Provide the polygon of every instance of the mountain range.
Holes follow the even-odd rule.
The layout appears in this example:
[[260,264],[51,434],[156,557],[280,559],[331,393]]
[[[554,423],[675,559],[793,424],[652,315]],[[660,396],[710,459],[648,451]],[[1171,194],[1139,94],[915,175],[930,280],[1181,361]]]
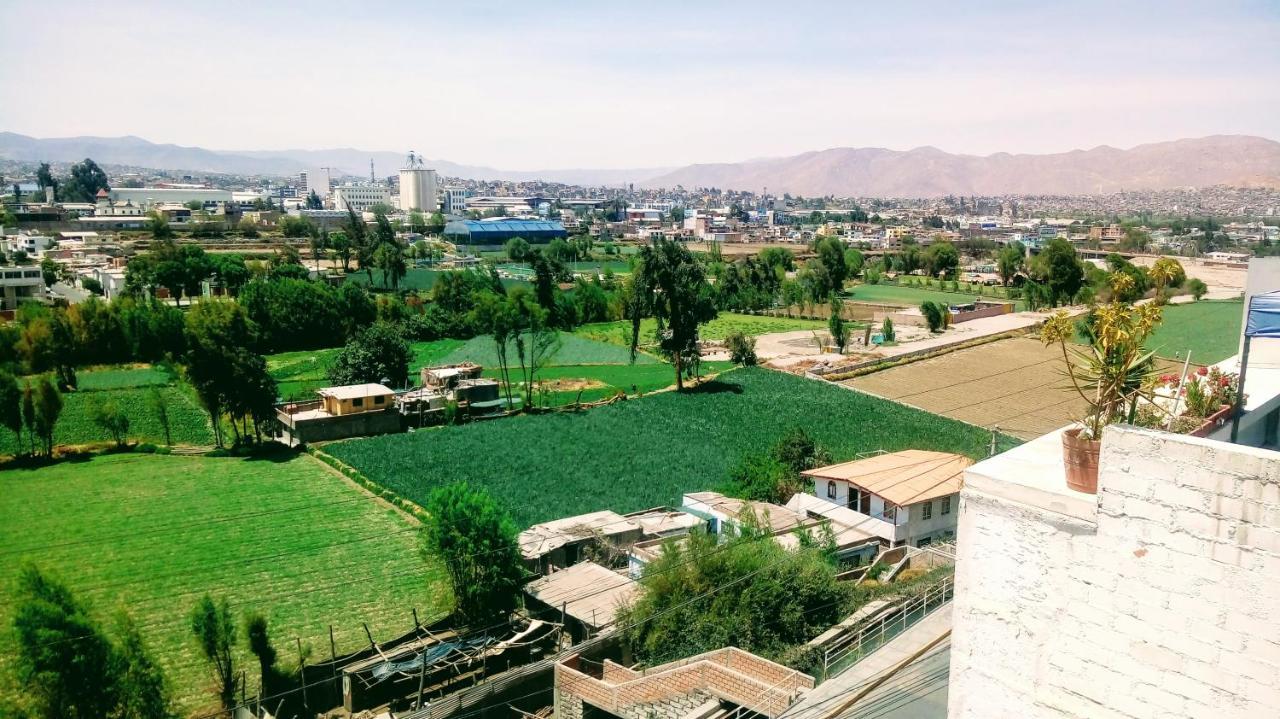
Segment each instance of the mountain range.
[[[694,164],[679,168],[589,169],[511,171],[439,160],[425,160],[444,176],[483,180],[539,180],[581,185],[619,185],[631,182],[648,187],[712,187],[814,196],[921,197],[952,195],[1076,195],[1219,185],[1280,187],[1280,143],[1255,136],[1219,135],[1140,145],[1126,150],[1106,146],[1053,154],[995,154],[983,156],[950,153],[928,146],[901,152],[882,148],[834,148],[789,156],[732,163]],[[0,157],[22,161],[72,162],[90,156],[100,163],[161,169],[252,175],[292,175],[306,169],[333,168],[334,173],[368,177],[370,159],[379,178],[393,173],[406,159],[400,153],[367,151],[348,148],[320,150],[220,151],[151,142],[135,137],[84,137],[41,139],[0,131]]]

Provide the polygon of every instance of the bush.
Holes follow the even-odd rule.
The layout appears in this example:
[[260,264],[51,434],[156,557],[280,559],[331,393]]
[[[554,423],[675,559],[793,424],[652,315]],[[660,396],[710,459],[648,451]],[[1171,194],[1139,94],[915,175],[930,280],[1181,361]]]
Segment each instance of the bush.
[[890,318],[886,317],[883,322],[882,327],[883,342],[892,342],[896,341],[896,335],[893,322]]
[[1207,292],[1208,288],[1205,282],[1198,278],[1192,278],[1186,283],[1186,287],[1193,296],[1195,300],[1199,301]]
[[726,337],[725,343],[730,355],[731,361],[742,366],[753,366],[757,364],[758,360],[755,352],[756,342],[755,338],[746,336],[743,332],[733,332]]

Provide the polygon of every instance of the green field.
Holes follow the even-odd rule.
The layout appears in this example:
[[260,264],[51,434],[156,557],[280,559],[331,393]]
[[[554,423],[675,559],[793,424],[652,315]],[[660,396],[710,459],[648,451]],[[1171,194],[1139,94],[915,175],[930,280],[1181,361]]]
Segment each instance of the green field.
[[[430,290],[440,275],[455,270],[438,270],[423,268],[410,268],[400,281],[399,288],[403,290]],[[354,270],[347,275],[346,281],[369,286],[368,275],[363,271]],[[381,270],[373,270],[373,288],[383,288],[387,287]],[[505,278],[500,281],[506,286],[528,286],[528,282],[521,280]]]
[[[720,312],[718,317],[700,328],[699,336],[705,340],[721,340],[735,332],[741,332],[749,336],[757,336],[762,334],[802,330],[823,331],[827,325],[825,321],[769,316],[759,316],[725,312]],[[628,321],[615,321],[583,325],[573,331],[575,335],[624,347],[630,347],[632,324]],[[656,321],[646,317],[641,324],[641,344],[653,344]]]
[[1244,302],[1237,300],[1214,301],[1202,300],[1191,304],[1168,305],[1164,307],[1162,323],[1148,343],[1149,348],[1157,352],[1160,356],[1172,359],[1185,359],[1187,350],[1191,350],[1193,363],[1202,365],[1217,363],[1238,353]]
[[[165,433],[151,402],[151,392],[159,390],[168,409],[171,440],[175,445],[212,445],[214,440],[208,415],[199,404],[192,389],[160,368],[139,367],[135,368],[107,368],[78,372],[79,390],[63,394],[63,409],[54,434],[55,445],[83,445],[111,443],[111,436],[93,422],[93,412],[98,405],[113,400],[130,419],[129,439],[136,442],[165,443]],[[0,428],[0,454],[13,454],[20,450],[15,434]]]
[[983,458],[991,438],[989,431],[836,386],[762,369],[736,370],[687,394],[664,393],[577,413],[535,415],[334,443],[324,450],[362,471],[369,478],[421,503],[435,486],[459,480],[485,486],[510,510],[520,525],[606,508],[627,512],[659,505],[679,505],[681,493],[717,488],[740,458],[769,446],[791,427],[806,427],[839,460],[850,460],[859,452],[916,448],[952,451]]
[[[277,380],[279,397],[289,400],[313,398],[314,390],[331,384],[327,377],[327,367],[341,348],[326,348],[328,349],[288,352],[266,356],[269,372]],[[413,356],[410,365],[411,378],[421,366],[443,363],[445,357],[465,344],[464,340],[444,339],[435,341],[410,343]]]
[[[976,298],[999,301],[1004,299],[991,294],[994,288],[984,288],[984,295],[980,296],[975,293],[942,291],[938,290],[883,284],[872,285],[858,284],[845,292],[846,300],[917,307],[925,301],[931,301],[947,303],[964,303],[971,302]],[[1025,309],[1025,303],[1018,299],[1015,303],[1015,309],[1020,311]]]
[[[251,610],[266,614],[284,666],[296,665],[296,636],[319,657],[329,655],[329,625],[333,627],[339,653],[368,645],[360,622],[367,622],[377,639],[388,638],[411,628],[413,607],[425,619],[446,611],[450,601],[441,570],[422,561],[414,528],[401,513],[377,502],[309,456],[299,456],[285,461],[122,454],[28,470],[0,472],[0,511],[13,520],[0,525],[0,595],[11,598],[17,569],[26,559],[61,577],[107,623],[118,608],[131,612],[171,680],[184,715],[209,708],[209,673],[190,634],[187,613],[204,592],[229,599],[238,622]],[[0,702],[12,704],[15,694],[11,600],[0,602]],[[240,666],[247,668],[252,692],[257,665],[242,643],[237,649]]]

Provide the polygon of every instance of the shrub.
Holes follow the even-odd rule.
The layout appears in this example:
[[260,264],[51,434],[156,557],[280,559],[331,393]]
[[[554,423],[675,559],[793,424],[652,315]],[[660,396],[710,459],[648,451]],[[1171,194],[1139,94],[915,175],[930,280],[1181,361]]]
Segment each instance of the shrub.
[[755,366],[758,360],[755,352],[756,342],[755,338],[746,336],[743,332],[733,332],[726,337],[725,342],[732,362],[741,366]]
[[893,322],[890,318],[886,317],[882,324],[882,329],[883,341],[887,343],[896,341],[896,335]]
[[1205,282],[1198,278],[1191,278],[1186,285],[1187,288],[1193,296],[1195,300],[1199,301],[1207,292],[1208,288]]

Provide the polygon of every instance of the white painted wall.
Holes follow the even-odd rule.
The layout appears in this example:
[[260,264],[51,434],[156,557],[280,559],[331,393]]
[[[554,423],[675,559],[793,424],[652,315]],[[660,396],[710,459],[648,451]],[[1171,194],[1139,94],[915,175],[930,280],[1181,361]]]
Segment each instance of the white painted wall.
[[1065,489],[1059,435],[1052,434],[969,468],[962,493],[952,642],[949,717],[953,719],[1280,717],[1280,453],[1131,428],[1110,427],[1105,435],[1098,497]]

